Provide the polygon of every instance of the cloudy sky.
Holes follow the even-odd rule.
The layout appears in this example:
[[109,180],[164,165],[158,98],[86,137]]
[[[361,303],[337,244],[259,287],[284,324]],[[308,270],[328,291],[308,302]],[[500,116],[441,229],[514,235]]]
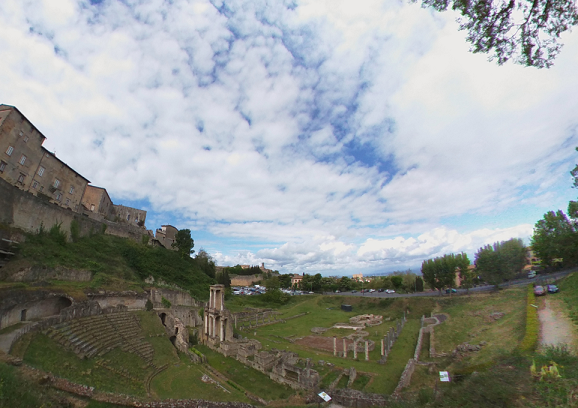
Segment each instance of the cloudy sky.
[[149,230],[164,224],[191,229],[196,249],[204,248],[222,265],[261,264],[285,273],[368,274],[412,267],[417,271],[423,259],[463,250],[472,256],[481,245],[513,237],[530,238],[534,224],[548,209],[565,209],[569,200],[576,197],[569,174],[578,159],[578,30],[563,37],[564,49],[550,70],[487,62],[487,56],[471,54],[452,13],[436,13],[405,0],[1,0],[0,11],[0,102],[18,107],[48,138],[44,145],[96,185],[106,188],[115,203],[146,209]]

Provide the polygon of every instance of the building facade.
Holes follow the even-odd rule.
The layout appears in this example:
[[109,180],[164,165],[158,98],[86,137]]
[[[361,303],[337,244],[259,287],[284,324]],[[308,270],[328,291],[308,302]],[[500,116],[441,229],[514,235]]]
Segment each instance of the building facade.
[[93,213],[102,215],[105,219],[114,220],[113,213],[114,206],[105,188],[103,188],[90,185],[87,187],[82,200],[82,204],[86,211]]
[[0,105],[0,178],[22,190],[27,191],[48,201],[77,212],[81,210],[81,203],[84,192],[89,181],[42,146],[46,138],[17,108],[7,105]]

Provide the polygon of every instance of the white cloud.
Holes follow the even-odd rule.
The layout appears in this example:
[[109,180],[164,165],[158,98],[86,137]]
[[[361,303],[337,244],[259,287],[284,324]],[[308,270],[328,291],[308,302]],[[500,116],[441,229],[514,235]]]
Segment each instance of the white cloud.
[[560,199],[563,175],[572,167],[576,136],[578,37],[575,33],[564,38],[566,45],[552,70],[540,70],[485,62],[485,56],[470,54],[451,13],[436,13],[399,1],[299,1],[293,10],[283,4],[260,1],[214,2],[195,0],[121,2],[112,0],[93,5],[85,1],[4,0],[0,4],[0,72],[0,102],[16,105],[48,138],[45,146],[97,185],[104,186],[116,200],[146,200],[150,205],[149,220],[175,219],[181,226],[205,231],[217,237],[247,239],[262,249],[248,250],[239,244],[224,251],[214,244],[218,261],[254,264],[261,260],[292,270],[346,271],[350,268],[372,268],[411,262],[446,251],[474,251],[483,240],[527,230],[527,226],[513,227],[511,222],[485,233],[457,231],[443,224],[456,216],[498,214],[523,205],[543,208]]

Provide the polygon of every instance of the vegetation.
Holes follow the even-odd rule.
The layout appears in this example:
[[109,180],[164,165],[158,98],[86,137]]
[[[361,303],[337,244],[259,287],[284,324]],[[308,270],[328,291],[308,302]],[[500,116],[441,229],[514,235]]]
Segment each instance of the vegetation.
[[487,2],[483,0],[462,1],[456,0],[422,0],[422,7],[431,7],[438,11],[445,11],[450,8],[459,13],[459,29],[467,31],[467,40],[471,45],[470,51],[474,53],[485,53],[490,54],[490,60],[496,59],[500,65],[511,59],[515,62],[527,66],[531,66],[539,68],[550,67],[562,46],[559,42],[560,37],[563,32],[571,30],[572,26],[578,24],[578,12],[576,8],[576,3],[572,0],[561,0],[554,2],[544,0],[540,1],[530,1],[516,0],[492,2]]
[[431,288],[441,290],[447,287],[451,288],[455,286],[456,271],[464,271],[468,269],[470,262],[466,254],[463,253],[459,254],[451,254],[426,260],[422,264],[422,272],[423,278]]
[[175,237],[175,241],[170,245],[175,249],[182,259],[189,258],[191,254],[195,252],[193,249],[194,245],[194,241],[191,236],[191,231],[188,229],[182,229],[177,232]]
[[528,285],[527,293],[526,312],[526,320],[525,335],[520,345],[520,349],[524,352],[533,352],[536,348],[538,341],[540,327],[540,323],[538,317],[536,301],[532,285]]
[[495,285],[511,279],[523,269],[526,261],[526,249],[521,239],[515,239],[513,238],[507,241],[497,242],[492,245],[487,245],[479,249],[475,256],[476,271],[480,274],[483,280],[491,284]]
[[[63,267],[94,272],[92,282],[83,283],[84,287],[78,287],[74,290],[82,292],[91,288],[98,288],[114,290],[120,290],[144,288],[144,279],[152,276],[158,281],[176,285],[187,291],[194,297],[200,300],[208,298],[209,286],[216,282],[204,273],[195,259],[181,258],[177,252],[160,247],[151,247],[126,239],[108,235],[96,234],[80,238],[75,242],[68,242],[66,233],[61,230],[60,225],[56,224],[48,232],[42,228],[38,234],[28,236],[26,242],[20,244],[18,253],[13,261],[1,269],[4,274],[17,270],[22,267],[33,266],[50,268]],[[69,285],[79,285],[79,283],[65,283]]]

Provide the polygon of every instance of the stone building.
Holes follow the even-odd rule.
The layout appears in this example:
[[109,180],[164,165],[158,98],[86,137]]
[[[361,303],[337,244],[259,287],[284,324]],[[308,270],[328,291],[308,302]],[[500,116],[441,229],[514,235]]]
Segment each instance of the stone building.
[[209,346],[217,346],[222,342],[231,341],[233,337],[232,319],[229,311],[224,308],[224,298],[225,286],[220,284],[210,286],[210,299],[204,314],[204,323],[203,338]]
[[[95,214],[100,214],[104,218],[110,220],[114,220],[113,211],[114,206],[110,197],[105,189],[97,186],[88,185],[82,200],[82,204],[86,211]],[[98,218],[97,216],[92,218]]]
[[173,249],[172,245],[175,241],[178,230],[174,226],[170,225],[163,225],[156,230],[154,242],[168,249]]
[[147,212],[143,210],[133,208],[121,205],[114,205],[114,209],[115,217],[118,221],[136,225],[140,226],[144,226]]
[[89,181],[42,146],[46,138],[17,108],[7,105],[0,105],[0,178],[19,188],[65,208],[69,208],[75,211],[80,211],[80,206],[85,189]]

